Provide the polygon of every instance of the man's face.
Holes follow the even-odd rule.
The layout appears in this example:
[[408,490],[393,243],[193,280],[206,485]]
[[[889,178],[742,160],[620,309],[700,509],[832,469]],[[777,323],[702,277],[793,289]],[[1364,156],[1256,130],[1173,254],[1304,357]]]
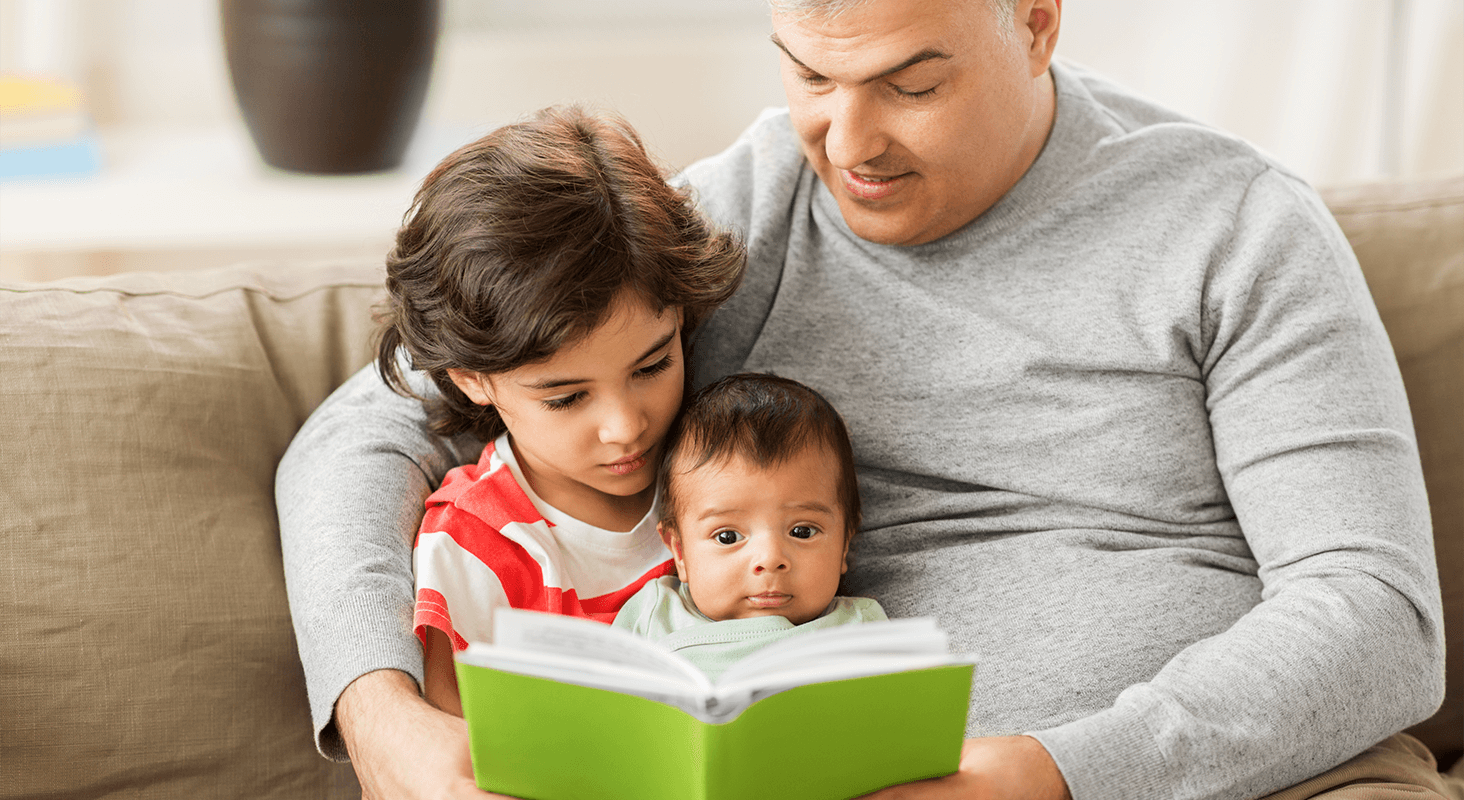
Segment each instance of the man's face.
[[987,0],[873,0],[833,17],[773,11],[774,42],[781,48],[782,76],[793,122],[808,161],[837,201],[845,221],[856,235],[879,244],[915,245],[930,242],[956,230],[984,212],[1020,179],[1042,148],[1052,122],[1052,87],[1046,70],[1056,38],[1058,6],[1050,0],[1023,0],[1017,5],[1015,26],[1004,34]]

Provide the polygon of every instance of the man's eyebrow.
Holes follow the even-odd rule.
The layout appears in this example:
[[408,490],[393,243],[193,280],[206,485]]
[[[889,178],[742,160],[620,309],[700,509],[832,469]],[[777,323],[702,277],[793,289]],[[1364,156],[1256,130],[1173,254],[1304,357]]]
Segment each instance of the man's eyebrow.
[[[895,74],[919,63],[930,60],[947,60],[951,58],[951,54],[932,48],[926,48],[896,65],[860,82],[861,85]],[[803,69],[817,74],[817,71],[809,67],[792,54],[777,35],[772,33],[770,39],[790,60]]]
[[[558,388],[563,386],[589,382],[587,378],[556,378],[524,385],[527,389],[539,391]],[[678,330],[674,328],[651,346],[638,358],[633,363],[639,363],[647,359],[656,352],[666,347],[677,334]]]

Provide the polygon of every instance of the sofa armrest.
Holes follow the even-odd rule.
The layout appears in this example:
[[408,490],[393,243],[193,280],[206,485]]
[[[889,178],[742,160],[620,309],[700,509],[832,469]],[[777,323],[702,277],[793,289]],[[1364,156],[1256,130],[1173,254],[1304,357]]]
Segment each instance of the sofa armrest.
[[310,410],[340,381],[370,360],[371,307],[381,292],[379,264],[309,266],[275,264],[206,271],[71,279],[43,284],[0,282],[0,511],[0,624],[13,642],[0,650],[2,792],[20,796],[87,797],[125,791],[152,798],[283,798],[360,796],[350,765],[333,765],[317,755],[286,599],[273,498],[274,466]]

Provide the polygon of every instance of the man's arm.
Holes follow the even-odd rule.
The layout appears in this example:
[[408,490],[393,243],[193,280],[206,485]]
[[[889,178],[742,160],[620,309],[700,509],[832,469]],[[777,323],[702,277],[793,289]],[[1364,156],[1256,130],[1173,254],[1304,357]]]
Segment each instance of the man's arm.
[[[410,551],[425,499],[450,467],[476,458],[482,444],[465,437],[449,441],[428,432],[421,402],[394,394],[371,366],[354,375],[320,406],[297,435],[280,464],[275,482],[284,566],[293,622],[307,683],[319,749],[326,756],[341,761],[348,753],[337,726],[338,699],[359,677],[378,670],[394,670],[401,678],[421,684],[423,673],[422,649],[412,632],[413,582]],[[414,375],[414,386],[425,391],[427,382]]]
[[867,796],[862,800],[1073,800],[1062,775],[1043,746],[1027,735],[968,739],[964,745],[958,771],[952,775],[891,787]]
[[1236,518],[1259,568],[1261,601],[1227,630],[1179,651],[1151,680],[1127,688],[1107,710],[1033,735],[1051,752],[1077,798],[1203,798],[1266,794],[1315,775],[1432,713],[1443,696],[1442,612],[1423,480],[1406,400],[1393,353],[1350,249],[1316,196],[1294,179],[1270,169],[1256,178],[1235,214],[1232,237],[1213,255],[1203,306],[1204,346],[1195,354],[1203,372],[1216,463]]
[[500,795],[478,791],[472,777],[466,729],[463,720],[434,708],[417,694],[417,684],[406,674],[392,670],[380,670],[363,675],[348,687],[337,704],[336,718],[367,800],[390,800],[394,798],[459,798],[463,800],[513,800]]

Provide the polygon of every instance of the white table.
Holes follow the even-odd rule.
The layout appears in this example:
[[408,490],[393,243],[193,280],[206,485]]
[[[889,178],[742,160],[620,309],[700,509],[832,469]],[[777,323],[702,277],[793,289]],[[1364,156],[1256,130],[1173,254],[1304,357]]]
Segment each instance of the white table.
[[471,130],[419,129],[403,166],[390,172],[350,176],[314,176],[277,170],[262,163],[242,125],[209,129],[115,130],[101,133],[104,171],[91,177],[0,182],[0,277],[34,279],[131,269],[165,269],[203,267],[257,258],[346,257],[384,255],[420,181],[440,158],[492,126]]

